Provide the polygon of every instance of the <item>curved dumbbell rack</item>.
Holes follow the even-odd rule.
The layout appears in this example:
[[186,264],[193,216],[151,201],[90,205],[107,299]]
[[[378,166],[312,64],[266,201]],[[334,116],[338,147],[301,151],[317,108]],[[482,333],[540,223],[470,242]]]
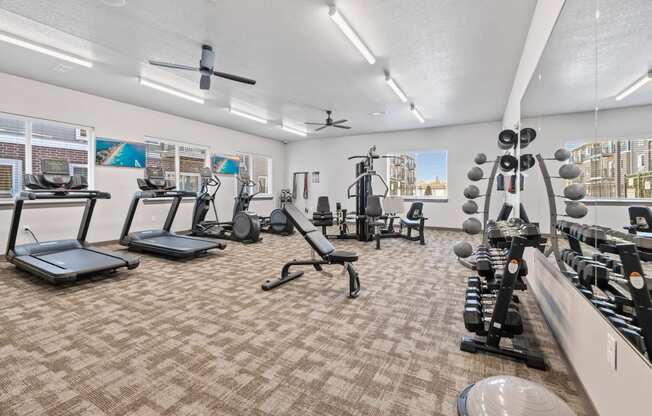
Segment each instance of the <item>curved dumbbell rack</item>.
[[536,154],[536,159],[538,164],[545,184],[547,195],[549,208],[550,222],[550,235],[552,251],[555,257],[556,262],[560,271],[565,271],[565,266],[561,258],[558,242],[557,226],[557,210],[554,190],[552,184],[551,178],[548,171],[545,161],[541,154]]
[[482,243],[486,245],[487,243],[487,237],[486,228],[489,217],[489,211],[490,205],[494,182],[499,164],[500,160],[500,155],[495,160],[490,174],[487,181],[487,189],[485,193],[485,198],[484,202],[483,215],[482,232],[483,234],[482,239]]

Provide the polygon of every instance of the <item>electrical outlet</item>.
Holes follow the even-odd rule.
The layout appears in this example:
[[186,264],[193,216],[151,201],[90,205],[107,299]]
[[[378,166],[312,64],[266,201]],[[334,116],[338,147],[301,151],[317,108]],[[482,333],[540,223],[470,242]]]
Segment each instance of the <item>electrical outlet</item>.
[[156,216],[152,215],[151,217],[151,221],[154,222],[156,220]]
[[28,232],[28,230],[31,230],[31,226],[27,225],[23,225],[22,230],[24,232]]
[[607,361],[612,369],[615,371],[617,370],[617,343],[616,339],[612,335],[608,333],[607,336]]

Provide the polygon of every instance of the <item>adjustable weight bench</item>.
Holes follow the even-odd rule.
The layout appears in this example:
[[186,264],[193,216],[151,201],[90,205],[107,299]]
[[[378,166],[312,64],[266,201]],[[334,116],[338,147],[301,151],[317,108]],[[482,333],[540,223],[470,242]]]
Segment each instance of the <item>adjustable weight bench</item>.
[[283,209],[283,211],[299,232],[322,259],[300,260],[294,260],[287,263],[283,266],[280,277],[267,280],[262,284],[262,290],[269,290],[295,279],[303,275],[304,271],[297,271],[290,273],[290,267],[298,265],[311,265],[318,271],[323,271],[322,266],[327,265],[336,264],[344,266],[349,276],[349,297],[355,298],[359,295],[360,289],[359,276],[351,264],[359,259],[356,253],[336,250],[327,238],[294,206],[288,204]]

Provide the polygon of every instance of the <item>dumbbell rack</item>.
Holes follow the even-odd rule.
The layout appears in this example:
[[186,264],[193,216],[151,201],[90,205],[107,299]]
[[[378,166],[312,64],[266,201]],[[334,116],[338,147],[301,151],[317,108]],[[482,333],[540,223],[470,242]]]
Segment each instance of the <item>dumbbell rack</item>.
[[[604,262],[604,254],[595,254],[591,257],[584,256],[579,239],[572,232],[574,224],[567,230],[562,230],[569,242],[571,249],[562,254],[562,259],[577,271],[577,276],[573,279],[580,290],[619,331],[643,354],[647,351],[648,358],[652,360],[652,294],[644,276],[641,260],[636,244],[628,241],[616,240],[606,240],[590,241],[591,245],[597,245],[601,253],[607,252],[620,256],[620,264],[612,265],[613,261]],[[607,294],[607,298],[598,298],[594,296],[593,285],[595,285]],[[609,283],[614,280],[627,286],[627,291]],[[610,277],[610,273],[617,273],[617,277]]]
[[530,352],[525,349],[500,346],[501,338],[513,336],[504,330],[513,298],[513,294],[523,262],[523,254],[526,247],[531,246],[535,243],[522,237],[516,236],[512,238],[512,243],[508,253],[507,259],[489,323],[485,336],[476,337],[468,336],[463,337],[460,346],[460,350],[473,353],[480,352],[486,352],[504,356],[526,363],[530,367],[545,370],[546,366],[542,356]]
[[652,301],[649,289],[643,273],[642,266],[635,245],[630,243],[625,243],[616,245],[623,267],[623,274],[628,282],[628,286],[635,308],[635,312],[649,358],[652,358]]

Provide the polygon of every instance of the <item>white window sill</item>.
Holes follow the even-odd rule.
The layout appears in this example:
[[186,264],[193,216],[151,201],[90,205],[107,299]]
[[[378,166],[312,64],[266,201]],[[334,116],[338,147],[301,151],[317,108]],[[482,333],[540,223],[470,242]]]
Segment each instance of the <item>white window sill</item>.
[[446,203],[449,201],[448,198],[439,198],[417,197],[402,197],[404,202],[414,202],[418,201],[426,203]]
[[631,206],[637,205],[648,206],[652,206],[652,199],[584,199],[580,201],[587,205],[594,206],[624,206],[622,205]]

